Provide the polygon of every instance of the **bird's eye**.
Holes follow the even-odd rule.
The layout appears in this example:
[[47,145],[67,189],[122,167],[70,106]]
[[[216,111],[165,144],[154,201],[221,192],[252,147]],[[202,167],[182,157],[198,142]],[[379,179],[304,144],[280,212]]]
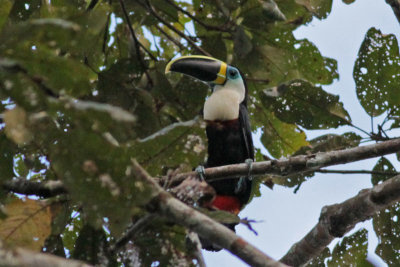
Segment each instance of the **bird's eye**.
[[228,69],[229,75],[231,78],[235,78],[237,75],[237,71],[234,69],[230,69],[229,71]]

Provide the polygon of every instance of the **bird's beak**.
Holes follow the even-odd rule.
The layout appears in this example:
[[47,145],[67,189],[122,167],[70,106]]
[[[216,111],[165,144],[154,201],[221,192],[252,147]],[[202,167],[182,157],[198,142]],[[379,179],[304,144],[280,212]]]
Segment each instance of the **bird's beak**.
[[191,76],[205,82],[214,84],[223,85],[226,81],[226,75],[227,65],[226,63],[211,57],[201,56],[184,56],[173,60],[168,63],[166,67],[165,73],[173,72],[177,72]]

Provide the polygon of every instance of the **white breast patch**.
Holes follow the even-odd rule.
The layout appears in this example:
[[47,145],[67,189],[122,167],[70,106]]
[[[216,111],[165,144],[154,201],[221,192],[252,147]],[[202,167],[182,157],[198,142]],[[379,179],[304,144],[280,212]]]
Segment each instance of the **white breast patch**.
[[237,119],[239,115],[239,105],[242,100],[241,95],[237,92],[233,90],[225,89],[221,89],[214,92],[206,101],[204,105],[204,119],[207,120],[223,120],[221,121]]

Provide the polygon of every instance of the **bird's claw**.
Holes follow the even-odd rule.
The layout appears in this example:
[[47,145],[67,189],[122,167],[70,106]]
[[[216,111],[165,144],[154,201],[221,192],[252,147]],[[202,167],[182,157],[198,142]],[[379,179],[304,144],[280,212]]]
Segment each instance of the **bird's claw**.
[[250,159],[246,159],[245,162],[248,166],[248,173],[247,177],[241,177],[238,182],[235,188],[235,194],[237,194],[245,190],[246,190],[246,179],[251,180],[254,178],[251,176],[253,160],[249,158]]
[[250,180],[254,179],[253,178],[251,174],[252,173],[253,163],[253,159],[249,158],[245,160],[245,162],[248,166],[248,173],[247,178]]
[[205,181],[205,169],[203,165],[200,165],[196,167],[195,171],[198,175],[199,180],[201,181]]

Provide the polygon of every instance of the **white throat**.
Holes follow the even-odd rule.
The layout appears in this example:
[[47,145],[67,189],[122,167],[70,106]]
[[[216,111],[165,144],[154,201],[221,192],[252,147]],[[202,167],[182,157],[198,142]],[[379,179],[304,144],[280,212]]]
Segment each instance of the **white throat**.
[[243,82],[241,79],[236,79],[234,80],[228,80],[224,86],[216,85],[212,94],[205,102],[203,111],[205,120],[212,120],[210,121],[219,120],[224,121],[237,119],[239,115],[239,107],[240,103],[244,100],[245,96],[245,90]]

